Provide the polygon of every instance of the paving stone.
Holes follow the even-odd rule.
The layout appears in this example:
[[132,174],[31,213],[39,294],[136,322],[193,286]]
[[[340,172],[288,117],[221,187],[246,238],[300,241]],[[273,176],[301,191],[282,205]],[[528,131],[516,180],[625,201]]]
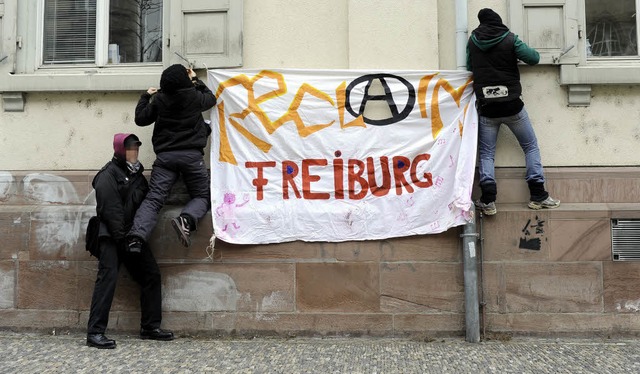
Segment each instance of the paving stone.
[[0,331],[0,373],[72,372],[77,373],[107,372],[112,373],[174,373],[368,373],[573,373],[640,373],[640,341],[627,339],[553,339],[519,338],[487,341],[476,344],[467,343],[461,338],[432,339],[374,338],[349,338],[345,337],[284,339],[280,338],[233,339],[229,338],[182,337],[170,342],[140,340],[136,335],[109,335],[118,342],[114,350],[96,350],[85,345],[85,335],[80,333],[59,335]]

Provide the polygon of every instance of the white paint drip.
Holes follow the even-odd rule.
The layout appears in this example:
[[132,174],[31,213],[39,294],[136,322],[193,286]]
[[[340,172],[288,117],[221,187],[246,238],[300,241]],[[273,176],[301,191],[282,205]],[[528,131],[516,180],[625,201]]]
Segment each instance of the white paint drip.
[[[83,236],[83,232],[86,225],[82,220],[86,207],[80,208],[68,205],[83,204],[73,184],[64,177],[50,174],[38,173],[33,173],[25,176],[23,180],[23,193],[26,199],[31,200],[40,205],[61,204],[65,205],[38,212],[32,220],[38,220],[35,231],[35,235],[38,247],[41,251],[51,254],[61,250],[66,251],[72,249]],[[84,204],[95,205],[95,193],[93,190],[84,200]],[[19,218],[13,221],[17,224],[21,223]]]
[[84,201],[84,205],[90,205],[94,206],[97,205],[97,202],[94,189],[92,189],[90,193],[87,196]]
[[640,299],[636,300],[627,300],[623,302],[620,302],[616,303],[616,310],[619,312],[627,311],[628,312],[640,312]]
[[285,292],[281,291],[275,291],[268,295],[264,296],[262,299],[261,306],[259,310],[264,312],[275,311],[281,311],[287,304],[287,298]]
[[0,271],[0,309],[5,309],[14,308],[13,302],[14,298],[14,270],[7,271],[9,272],[4,272]]
[[279,315],[275,314],[268,315],[262,312],[256,312],[255,317],[256,320],[259,321],[275,321],[279,319]]
[[286,293],[282,291],[275,291],[263,297],[260,303],[257,303],[256,308],[255,319],[259,321],[275,321],[279,319],[279,316],[276,314],[268,314],[269,312],[273,312],[282,311],[288,303]]
[[81,203],[73,184],[65,178],[50,174],[34,173],[26,175],[23,181],[23,192],[26,198],[41,203],[80,204]]
[[43,221],[36,226],[35,235],[39,247],[42,252],[53,253],[62,249],[67,250],[71,249],[78,241],[82,234],[83,225],[81,223],[81,219],[82,213],[73,208],[61,207],[55,211],[39,213],[37,218]]
[[13,195],[15,195],[16,189],[16,184],[13,176],[10,172],[6,171],[0,171],[0,201],[6,201]]
[[226,274],[222,273],[199,271],[192,271],[174,275],[168,278],[164,286],[163,295],[163,309],[169,311],[187,311],[191,312],[222,311],[236,311],[238,302],[240,295],[232,278]]
[[248,293],[241,293],[238,301],[243,304],[250,304],[251,302],[251,295]]

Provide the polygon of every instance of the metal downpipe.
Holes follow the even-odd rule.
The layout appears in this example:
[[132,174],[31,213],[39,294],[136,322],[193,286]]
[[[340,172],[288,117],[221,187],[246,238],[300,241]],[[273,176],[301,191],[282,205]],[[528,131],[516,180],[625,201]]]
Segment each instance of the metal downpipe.
[[[478,284],[478,269],[476,251],[476,245],[478,234],[476,231],[476,213],[475,208],[472,204],[471,212],[472,216],[472,220],[464,226],[464,232],[461,236],[462,240],[462,244],[464,275],[465,305],[465,316],[466,338],[466,342],[476,343],[480,341],[480,336]],[[457,70],[466,70],[466,49],[468,37],[468,11],[467,0],[455,0],[456,26],[456,58]]]
[[472,212],[472,220],[464,226],[464,231],[462,235],[462,246],[464,274],[465,308],[466,341],[472,343],[476,343],[480,341],[480,337],[478,283],[478,273],[476,245],[478,234],[476,231],[476,215],[475,208],[472,204],[471,214]]
[[468,11],[467,0],[455,0],[456,26],[456,60],[457,70],[466,70],[466,50],[468,38]]

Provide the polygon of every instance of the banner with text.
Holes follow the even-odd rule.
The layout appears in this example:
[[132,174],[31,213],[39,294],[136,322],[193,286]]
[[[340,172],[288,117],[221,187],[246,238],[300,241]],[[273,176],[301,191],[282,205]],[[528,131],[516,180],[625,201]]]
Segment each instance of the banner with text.
[[352,240],[370,240],[440,232],[469,222],[476,153],[477,121],[471,74],[463,71],[432,71],[276,70],[241,70],[209,70],[209,85],[219,101],[212,111],[211,173],[212,211],[215,236],[230,243],[245,244],[274,243],[298,240],[334,242]]

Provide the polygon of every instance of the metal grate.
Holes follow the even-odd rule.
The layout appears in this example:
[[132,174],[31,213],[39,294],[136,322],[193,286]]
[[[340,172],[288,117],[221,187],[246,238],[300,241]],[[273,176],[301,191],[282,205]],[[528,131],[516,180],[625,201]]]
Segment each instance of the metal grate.
[[640,219],[611,219],[611,226],[612,248],[613,261],[640,261]]

